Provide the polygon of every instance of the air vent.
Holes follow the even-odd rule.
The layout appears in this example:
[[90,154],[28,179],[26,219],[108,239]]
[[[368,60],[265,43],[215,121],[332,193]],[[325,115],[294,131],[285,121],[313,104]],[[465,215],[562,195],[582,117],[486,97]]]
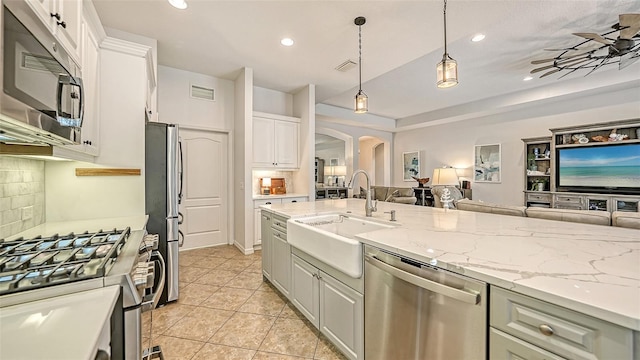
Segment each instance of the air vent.
[[191,85],[191,97],[205,100],[214,101],[215,101],[214,94],[214,89],[207,88],[194,85]]
[[43,71],[50,72],[55,74],[66,73],[63,67],[53,58],[24,52],[22,54],[22,67],[26,69]]
[[357,63],[351,60],[347,60],[335,67],[335,70],[342,72],[345,72],[355,67],[356,67]]

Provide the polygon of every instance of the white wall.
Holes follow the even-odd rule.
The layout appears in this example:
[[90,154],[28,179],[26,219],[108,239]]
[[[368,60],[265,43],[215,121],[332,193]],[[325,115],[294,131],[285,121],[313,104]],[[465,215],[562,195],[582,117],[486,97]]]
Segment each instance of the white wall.
[[301,90],[293,95],[293,115],[300,118],[299,145],[299,155],[300,169],[293,174],[294,180],[294,190],[298,193],[304,193],[309,195],[309,199],[313,201],[315,197],[315,131],[315,85],[309,84]]
[[[430,177],[434,168],[445,165],[468,169],[465,174],[470,178],[472,173],[474,145],[501,143],[502,162],[502,182],[498,184],[488,183],[472,183],[473,199],[488,201],[505,204],[523,205],[524,175],[525,166],[523,138],[552,135],[548,129],[636,118],[640,117],[640,102],[636,99],[640,96],[626,94],[607,94],[612,100],[631,97],[632,101],[582,110],[584,107],[589,108],[592,103],[603,99],[582,98],[571,104],[565,104],[563,112],[553,115],[535,116],[526,114],[535,113],[538,109],[522,111],[506,116],[496,116],[492,118],[474,119],[396,133],[394,144],[394,156],[397,160],[404,151],[420,151],[420,173]],[[403,186],[401,164],[399,160],[394,162],[393,170],[394,186]]]
[[338,165],[345,165],[345,141],[338,138],[339,142],[321,143],[315,145],[315,157],[325,160],[325,166],[329,166],[329,161],[334,158],[338,160]]
[[384,143],[380,143],[374,147],[374,152],[375,166],[374,171],[375,169],[374,176],[374,183],[377,184],[381,183],[384,179],[384,174],[385,168],[389,168],[385,160],[384,153],[385,155],[385,147]]
[[253,149],[251,140],[252,134],[253,91],[253,68],[244,68],[234,83],[235,88],[234,95],[235,99],[234,106],[234,123],[233,140],[234,144],[233,157],[234,182],[232,188],[234,194],[233,198],[234,230],[234,245],[246,254],[253,253],[253,223],[252,176],[252,157]]
[[142,215],[145,211],[144,176],[75,176],[75,168],[86,168],[101,167],[100,165],[78,162],[65,162],[47,161],[45,165],[45,185],[46,189],[45,198],[46,218],[47,222]]
[[280,115],[301,117],[293,114],[293,95],[288,93],[255,86],[253,88],[253,110],[256,111]]
[[[234,116],[234,85],[232,81],[169,67],[159,65],[158,70],[158,118],[159,122],[171,123],[218,130],[233,130]],[[191,97],[191,85],[207,88],[214,89],[214,101],[205,100]]]
[[382,176],[376,176],[376,169],[374,168],[375,148],[377,145],[382,143],[382,141],[378,139],[367,139],[359,141],[359,168],[364,170],[371,176],[371,185],[384,185],[384,178],[382,172]]
[[[76,162],[47,162],[45,166],[45,203],[47,222],[136,215],[145,214],[145,194],[144,173],[145,162],[144,121],[144,111],[146,100],[146,76],[147,62],[140,51],[129,52],[126,41],[114,49],[101,49],[100,120],[100,152],[95,164]],[[112,167],[141,169],[143,176],[75,176],[75,168],[105,167]]]
[[[347,182],[353,171],[361,168],[360,159],[360,144],[359,139],[364,136],[371,136],[380,139],[385,145],[384,149],[385,169],[384,179],[377,179],[376,183],[386,185],[390,184],[391,178],[391,169],[389,164],[392,164],[391,155],[392,145],[394,141],[394,134],[387,131],[370,129],[368,128],[341,124],[333,119],[318,115],[316,121],[316,133],[319,133],[336,137],[346,141],[346,147],[345,160],[347,167]],[[354,182],[353,187],[357,189],[360,184],[364,184],[364,177],[357,177]],[[316,111],[321,104],[316,106]]]

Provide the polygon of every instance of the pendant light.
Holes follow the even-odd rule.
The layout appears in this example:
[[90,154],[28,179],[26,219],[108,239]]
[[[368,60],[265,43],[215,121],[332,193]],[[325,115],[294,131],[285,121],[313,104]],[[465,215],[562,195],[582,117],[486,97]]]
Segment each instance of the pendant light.
[[443,12],[444,16],[444,53],[442,59],[442,61],[438,63],[437,68],[437,88],[445,88],[454,86],[458,84],[457,67],[457,63],[454,59],[450,57],[447,51],[446,23],[446,10],[447,0],[444,0],[444,8]]
[[358,63],[359,67],[359,89],[355,97],[355,113],[368,113],[368,98],[366,94],[362,90],[362,66],[361,53],[362,55],[361,47],[361,26],[365,24],[366,18],[361,16],[354,19],[354,23],[358,26],[359,32],[359,59]]

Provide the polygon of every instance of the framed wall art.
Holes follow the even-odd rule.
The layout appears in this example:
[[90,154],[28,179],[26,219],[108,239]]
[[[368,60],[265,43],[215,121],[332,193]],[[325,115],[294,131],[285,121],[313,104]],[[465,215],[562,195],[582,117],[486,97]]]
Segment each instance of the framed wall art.
[[474,181],[478,182],[501,183],[501,148],[500,144],[489,144],[487,145],[476,145],[474,155]]
[[403,181],[415,181],[411,176],[418,177],[420,169],[419,151],[415,151],[411,152],[403,152],[403,157],[402,161],[403,167]]

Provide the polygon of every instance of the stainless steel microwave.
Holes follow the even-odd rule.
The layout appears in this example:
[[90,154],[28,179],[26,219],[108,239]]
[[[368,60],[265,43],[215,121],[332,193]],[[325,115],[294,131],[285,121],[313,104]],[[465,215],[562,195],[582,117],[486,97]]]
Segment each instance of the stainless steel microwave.
[[0,59],[0,80],[3,90],[0,94],[0,142],[10,143],[63,145],[79,143],[83,116],[84,93],[78,67],[72,60],[25,1],[5,1],[2,7],[0,26],[1,54]]

